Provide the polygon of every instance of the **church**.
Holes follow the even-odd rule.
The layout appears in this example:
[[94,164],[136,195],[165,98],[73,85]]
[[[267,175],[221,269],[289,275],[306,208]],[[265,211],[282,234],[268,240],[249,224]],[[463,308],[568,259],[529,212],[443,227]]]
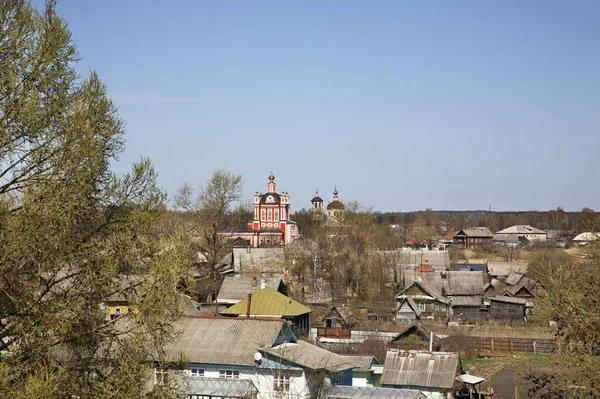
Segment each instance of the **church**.
[[[333,194],[333,201],[329,202],[326,208],[326,225],[330,227],[338,227],[343,225],[345,216],[345,205],[339,200],[337,188],[335,186]],[[311,213],[314,220],[323,220],[324,215],[323,212],[323,200],[319,195],[317,189],[315,197],[311,198]]]
[[248,240],[252,247],[256,247],[268,245],[285,245],[290,243],[298,237],[298,230],[297,225],[294,221],[290,220],[290,198],[288,192],[276,193],[275,176],[271,173],[268,179],[267,192],[263,193],[256,192],[254,196],[254,219],[246,224],[245,229],[232,233],[229,237],[239,237]]

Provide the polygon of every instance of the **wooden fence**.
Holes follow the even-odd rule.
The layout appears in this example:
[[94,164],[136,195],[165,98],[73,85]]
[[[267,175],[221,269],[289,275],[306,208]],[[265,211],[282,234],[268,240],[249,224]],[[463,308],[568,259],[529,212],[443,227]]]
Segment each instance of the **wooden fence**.
[[326,328],[318,327],[317,330],[317,337],[335,338],[344,339],[351,339],[351,329],[331,328]]
[[556,353],[561,350],[555,340],[551,339],[521,338],[489,337],[465,336],[451,336],[444,339],[444,346],[462,346],[462,349],[468,349],[493,352],[526,352],[538,354],[547,354]]

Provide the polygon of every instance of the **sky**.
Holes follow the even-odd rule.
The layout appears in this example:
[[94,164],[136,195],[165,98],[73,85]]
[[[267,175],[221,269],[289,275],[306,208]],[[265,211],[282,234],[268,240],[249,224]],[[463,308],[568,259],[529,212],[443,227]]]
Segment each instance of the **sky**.
[[255,191],[266,191],[268,173],[274,171],[278,191],[289,191],[293,210],[308,208],[317,188],[327,204],[336,185],[341,201],[356,201],[377,211],[448,210],[488,209],[497,210],[600,209],[600,42],[600,1],[505,1],[243,1],[61,0],[57,8],[68,23],[83,59],[77,67],[83,76],[94,70],[100,75],[126,124],[127,147],[114,168],[123,173],[142,155],[151,158],[159,174],[159,183],[171,196],[184,181],[201,186],[219,167],[244,176],[244,200],[250,200]]

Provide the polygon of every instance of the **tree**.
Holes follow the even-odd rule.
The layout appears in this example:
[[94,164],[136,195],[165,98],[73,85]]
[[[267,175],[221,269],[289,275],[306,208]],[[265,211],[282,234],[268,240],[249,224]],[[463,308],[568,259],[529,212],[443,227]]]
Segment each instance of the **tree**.
[[529,397],[536,398],[600,398],[600,361],[598,357],[600,337],[600,300],[597,295],[600,285],[600,272],[596,266],[600,260],[600,242],[591,243],[587,251],[593,265],[579,264],[565,253],[552,250],[540,251],[536,257],[530,260],[533,277],[539,280],[538,300],[539,308],[534,316],[542,321],[553,321],[556,325],[556,338],[562,351],[556,361],[557,371],[550,373],[532,373],[527,376],[533,384]]
[[183,182],[175,197],[175,206],[189,213],[192,217],[191,228],[196,234],[205,257],[205,261],[199,263],[199,285],[202,291],[198,292],[198,297],[215,300],[221,281],[216,265],[228,252],[226,231],[232,231],[251,218],[251,214],[247,206],[238,202],[237,208],[233,209],[234,204],[240,200],[242,194],[243,182],[241,175],[236,175],[225,169],[217,169],[205,185],[196,192],[190,184]]
[[[130,173],[120,177],[111,172],[110,164],[124,148],[123,124],[96,73],[84,79],[78,77],[73,67],[79,57],[65,22],[57,15],[54,2],[48,2],[42,13],[23,0],[0,1],[0,190],[0,339],[7,350],[0,355],[0,397],[11,398],[114,398],[138,398],[144,395],[146,382],[152,367],[146,360],[160,356],[162,345],[172,337],[172,322],[181,315],[181,297],[176,287],[185,270],[187,245],[181,234],[170,236],[159,233],[154,224],[165,206],[165,194],[156,185],[156,174],[147,158],[137,162]],[[110,320],[102,306],[112,296],[125,297],[134,311]]]

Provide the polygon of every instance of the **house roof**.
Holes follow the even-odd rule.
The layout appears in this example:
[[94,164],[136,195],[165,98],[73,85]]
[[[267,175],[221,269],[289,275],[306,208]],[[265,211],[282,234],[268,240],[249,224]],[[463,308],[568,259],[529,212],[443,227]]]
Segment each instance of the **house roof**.
[[423,282],[419,281],[414,281],[413,283],[408,286],[395,297],[399,298],[408,290],[413,286],[417,285],[418,286],[426,293],[430,296],[441,302],[445,303],[449,303],[448,299],[443,297],[440,293],[437,292],[427,284]]
[[518,284],[520,280],[524,277],[524,274],[515,272],[511,272],[507,277],[506,276],[505,283],[510,285],[514,285]]
[[296,341],[284,320],[269,320],[222,318],[195,318],[183,318],[176,323],[175,328],[179,335],[175,340],[164,347],[168,359],[176,360],[183,359],[190,362],[224,365],[254,365],[254,354],[258,348],[271,347],[277,342],[280,336],[285,336],[287,340]]
[[381,384],[386,385],[420,387],[428,387],[444,389],[449,389],[453,387],[455,377],[459,368],[459,353],[441,352],[410,351],[389,349],[387,353],[383,373],[381,379]]
[[[254,316],[263,316],[290,317],[297,316],[311,312],[312,310],[306,306],[278,292],[275,289],[267,287],[251,295],[250,314]],[[247,311],[247,305],[248,299],[247,297],[234,305],[219,313],[225,315],[245,315]]]
[[400,309],[403,305],[406,302],[413,311],[418,318],[422,312],[411,297],[406,297],[408,298],[403,298],[401,302],[399,304],[398,309]]
[[488,299],[490,299],[490,301],[494,301],[507,303],[518,304],[526,305],[526,300],[521,298],[517,298],[508,296],[496,296]]
[[467,270],[474,271],[480,271],[487,272],[487,269],[486,264],[466,263],[462,264],[456,264],[456,267],[460,270],[469,269]]
[[327,395],[328,398],[337,399],[425,399],[428,397],[420,391],[413,389],[402,389],[378,387],[364,387],[352,386],[334,385]]
[[545,235],[546,232],[528,225],[515,225],[510,227],[509,227],[499,231],[495,234],[509,234],[513,235],[516,234],[520,235],[533,234],[538,234]]
[[360,367],[359,365],[347,358],[303,341],[298,341],[295,343],[284,343],[275,347],[261,349],[264,352],[289,362],[314,370],[324,369],[330,372],[336,372]]
[[[392,343],[413,334],[417,334],[427,340],[431,339],[431,330],[424,327],[419,322],[415,321],[409,325],[391,340]],[[433,334],[433,342],[434,346],[438,346],[441,342],[441,338],[435,334]]]
[[359,366],[358,368],[354,368],[353,370],[359,372],[366,372],[370,370],[373,364],[377,365],[381,365],[378,359],[374,356],[346,355],[342,356],[346,358],[351,362]]
[[483,296],[456,296],[452,298],[452,306],[455,307],[481,307],[482,305],[482,300]]
[[446,273],[446,295],[483,295],[484,289],[484,273],[476,271],[452,271]]
[[283,247],[263,248],[252,248],[232,248],[233,259],[232,262],[235,273],[248,273],[252,272],[261,273],[274,273],[276,274],[283,273],[285,264],[284,250]]
[[453,231],[455,232],[451,232],[443,236],[442,235],[442,239],[446,239],[450,240],[454,238],[458,233],[457,231]]
[[234,276],[225,276],[217,297],[217,302],[220,303],[234,304],[247,297],[248,294],[252,294],[259,291],[261,288],[268,287],[278,290],[282,283],[282,278],[256,278],[245,276],[236,275]]
[[342,305],[343,306],[336,306],[332,307],[328,313],[323,318],[323,320],[334,318],[339,315],[343,322],[348,323],[355,320],[354,316],[350,308],[347,307]]
[[528,265],[527,263],[515,262],[489,262],[487,266],[489,275],[494,276],[505,277],[509,276],[512,272],[527,273]]
[[583,232],[573,238],[573,241],[586,242],[594,241],[598,239],[600,237],[598,233],[596,232]]
[[203,377],[201,378],[194,378],[192,377],[185,380],[179,389],[180,393],[187,396],[194,395],[212,397],[244,398],[253,397],[258,394],[258,390],[254,385],[250,379],[234,379],[212,378]]
[[516,285],[512,287],[511,287],[506,291],[510,296],[514,297],[517,293],[523,289],[527,291],[532,297],[536,297],[535,296],[527,286],[521,283],[520,283]]
[[387,262],[403,269],[408,269],[413,270],[418,265],[425,263],[432,265],[437,270],[441,270],[450,267],[451,262],[450,261],[449,252],[446,250],[436,250],[416,249],[403,248],[399,250],[389,251],[375,251],[371,252],[372,255],[381,257]]
[[493,235],[490,230],[486,227],[476,227],[472,228],[469,228],[463,229],[458,232],[457,236],[478,237],[493,237]]
[[421,264],[414,269],[415,272],[435,272],[435,270],[433,266],[423,263],[425,264]]

